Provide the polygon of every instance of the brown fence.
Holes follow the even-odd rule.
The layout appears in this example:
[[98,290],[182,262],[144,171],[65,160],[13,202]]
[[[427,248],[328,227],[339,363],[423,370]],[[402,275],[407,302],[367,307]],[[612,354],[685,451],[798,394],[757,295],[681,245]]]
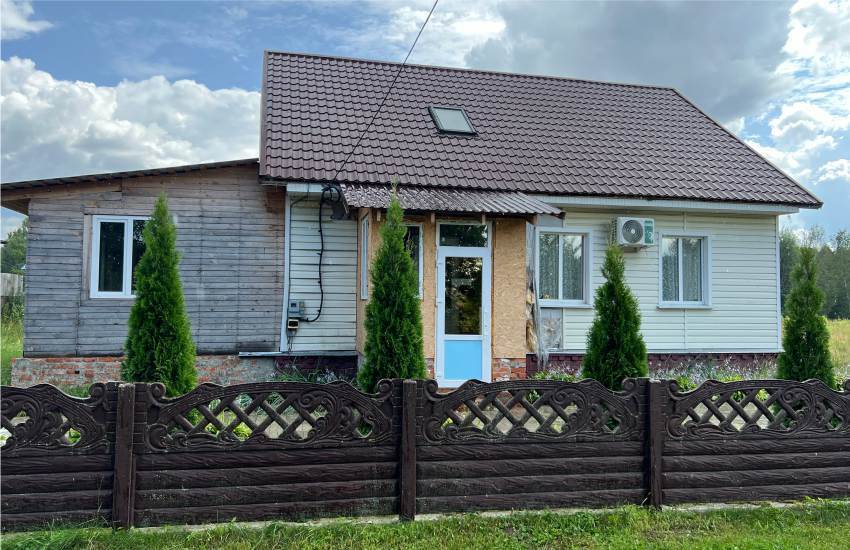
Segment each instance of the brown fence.
[[383,381],[377,394],[363,394],[344,382],[325,385],[279,382],[228,386],[204,385],[179,398],[166,398],[161,384],[94,384],[87,399],[72,398],[49,386],[2,389],[2,427],[9,432],[1,451],[3,529],[24,528],[52,521],[104,520],[120,526],[248,520],[396,514],[411,520],[417,513],[644,504],[850,496],[850,380],[839,393],[818,382],[750,381],[728,383],[708,382],[692,392],[679,392],[674,382],[628,379],[622,392],[611,392],[596,382],[517,381],[486,384],[473,381],[450,393],[438,393],[435,381]]

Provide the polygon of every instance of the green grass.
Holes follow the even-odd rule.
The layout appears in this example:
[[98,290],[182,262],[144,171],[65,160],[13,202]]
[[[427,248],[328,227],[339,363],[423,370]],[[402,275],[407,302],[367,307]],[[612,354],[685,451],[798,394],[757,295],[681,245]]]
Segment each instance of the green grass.
[[4,319],[0,325],[0,384],[7,385],[11,385],[11,362],[13,358],[21,356],[22,352],[23,336],[23,330],[21,321],[17,320],[13,321]]
[[604,513],[520,513],[498,517],[463,515],[405,523],[368,524],[339,521],[319,526],[268,524],[261,527],[230,524],[204,530],[190,531],[175,527],[150,530],[112,531],[102,528],[61,529],[4,536],[3,549],[34,548],[59,549],[81,548],[236,549],[269,548],[421,548],[426,550],[465,548],[696,548],[745,548],[749,549],[796,548],[846,548],[850,528],[850,501],[810,501],[792,507],[778,508],[731,509],[697,512],[670,510],[658,512],[636,507],[627,507]]
[[828,324],[830,335],[830,348],[835,368],[836,380],[845,380],[850,378],[850,320],[829,320]]

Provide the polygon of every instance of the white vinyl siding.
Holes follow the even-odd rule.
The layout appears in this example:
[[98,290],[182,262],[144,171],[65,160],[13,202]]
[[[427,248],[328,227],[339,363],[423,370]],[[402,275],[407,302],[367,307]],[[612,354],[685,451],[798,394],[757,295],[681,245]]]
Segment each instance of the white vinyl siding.
[[[355,351],[356,318],[357,222],[353,220],[331,220],[331,208],[325,207],[323,220],[324,248],[322,273],[324,300],[321,316],[314,322],[302,322],[287,346],[294,352]],[[321,296],[318,283],[318,267],[320,244],[318,229],[318,199],[303,196],[291,196],[290,221],[290,235],[289,300],[304,301],[304,314],[312,320],[318,311]]]
[[[639,302],[642,319],[642,332],[650,352],[679,351],[755,351],[772,352],[778,350],[777,297],[776,218],[772,215],[751,215],[678,213],[628,210],[588,211],[567,210],[564,225],[592,228],[591,305],[594,291],[603,281],[601,271],[612,219],[619,215],[637,215],[654,219],[657,233],[661,235],[708,235],[709,254],[706,296],[710,296],[710,307],[667,308],[660,304],[660,246],[656,245],[634,252],[625,252],[626,278]],[[593,318],[593,309],[556,308],[553,312],[547,308],[546,316],[561,314],[563,320],[561,349],[580,352],[586,348],[586,335]]]

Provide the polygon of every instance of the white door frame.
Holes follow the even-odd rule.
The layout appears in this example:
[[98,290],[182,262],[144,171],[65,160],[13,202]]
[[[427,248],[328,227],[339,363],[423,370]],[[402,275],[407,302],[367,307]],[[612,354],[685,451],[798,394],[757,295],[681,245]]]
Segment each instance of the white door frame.
[[482,259],[482,309],[481,313],[482,335],[462,335],[450,336],[450,340],[476,340],[480,338],[482,342],[482,360],[480,381],[490,382],[492,373],[491,360],[491,317],[492,307],[491,303],[492,273],[492,241],[493,235],[491,223],[487,222],[487,247],[439,246],[440,226],[453,224],[472,225],[483,225],[479,222],[450,221],[452,222],[438,222],[436,230],[437,247],[436,292],[436,323],[435,377],[440,387],[457,387],[468,380],[462,379],[446,379],[444,358],[445,326],[445,259],[449,257],[477,257]]

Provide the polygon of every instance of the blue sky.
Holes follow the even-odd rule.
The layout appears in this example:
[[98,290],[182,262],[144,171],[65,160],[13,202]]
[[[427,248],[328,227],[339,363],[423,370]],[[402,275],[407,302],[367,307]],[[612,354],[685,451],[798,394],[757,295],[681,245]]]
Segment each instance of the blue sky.
[[[239,158],[257,155],[260,75],[263,49],[298,51],[395,60],[402,58],[430,7],[430,0],[339,2],[29,2],[2,0],[2,181]],[[490,0],[442,0],[412,57],[413,62],[675,86],[735,133],[823,199],[826,207],[787,218],[795,226],[823,225],[829,235],[850,225],[850,37],[850,1],[820,0],[760,3],[644,2],[534,2]],[[3,210],[3,234],[21,219]]]

